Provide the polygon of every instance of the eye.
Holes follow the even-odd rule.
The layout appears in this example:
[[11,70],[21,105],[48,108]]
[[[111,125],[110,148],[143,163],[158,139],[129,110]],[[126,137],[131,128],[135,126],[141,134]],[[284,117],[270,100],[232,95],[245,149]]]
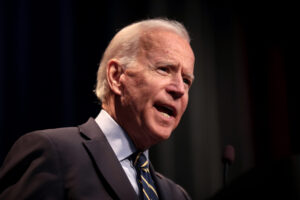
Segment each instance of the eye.
[[165,74],[169,73],[170,69],[168,67],[164,66],[159,66],[161,67],[157,67],[158,72]]
[[187,78],[183,78],[183,82],[189,86],[191,86],[192,82],[191,80]]

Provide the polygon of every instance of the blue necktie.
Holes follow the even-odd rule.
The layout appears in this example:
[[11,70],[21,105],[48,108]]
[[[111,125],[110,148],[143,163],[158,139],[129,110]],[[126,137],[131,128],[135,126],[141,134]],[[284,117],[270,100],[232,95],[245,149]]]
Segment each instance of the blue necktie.
[[139,152],[136,157],[134,161],[134,165],[137,171],[138,178],[141,194],[142,199],[147,200],[159,200],[157,192],[155,188],[154,182],[151,176],[149,169],[149,162],[146,157],[142,152]]

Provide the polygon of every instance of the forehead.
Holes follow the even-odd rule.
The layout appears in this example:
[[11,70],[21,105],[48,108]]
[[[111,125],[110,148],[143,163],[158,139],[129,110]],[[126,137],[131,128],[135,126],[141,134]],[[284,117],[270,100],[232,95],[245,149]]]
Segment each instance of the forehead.
[[146,58],[150,59],[154,62],[169,62],[173,63],[177,65],[182,65],[189,68],[193,71],[194,61],[194,55],[190,45],[188,41],[184,38],[173,32],[166,30],[154,30],[149,32],[143,33],[140,42],[140,51]]

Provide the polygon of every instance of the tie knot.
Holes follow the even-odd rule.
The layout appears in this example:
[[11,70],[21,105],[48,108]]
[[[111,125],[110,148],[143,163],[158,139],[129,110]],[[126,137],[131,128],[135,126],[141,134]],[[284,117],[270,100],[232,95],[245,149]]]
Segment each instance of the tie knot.
[[135,167],[144,168],[148,168],[149,164],[147,159],[145,155],[144,156],[143,152],[138,152],[134,160],[134,165]]

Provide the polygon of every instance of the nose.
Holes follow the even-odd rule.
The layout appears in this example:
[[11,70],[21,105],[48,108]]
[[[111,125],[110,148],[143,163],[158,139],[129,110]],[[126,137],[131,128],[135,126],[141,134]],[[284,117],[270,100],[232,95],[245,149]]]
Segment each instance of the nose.
[[171,83],[171,84],[168,85],[167,89],[166,89],[169,94],[174,98],[172,99],[178,99],[184,95],[185,91],[185,85],[183,81],[181,76],[179,77],[180,76],[176,77],[174,77]]

